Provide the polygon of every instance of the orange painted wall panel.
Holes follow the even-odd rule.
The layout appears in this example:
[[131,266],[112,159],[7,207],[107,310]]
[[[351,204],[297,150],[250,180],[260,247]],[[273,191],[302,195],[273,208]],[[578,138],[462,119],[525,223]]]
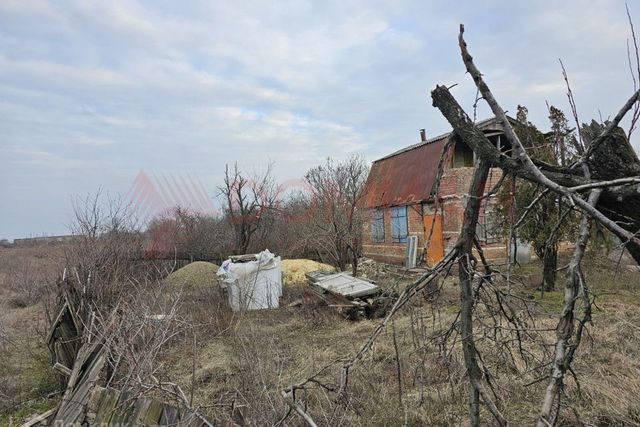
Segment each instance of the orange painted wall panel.
[[[425,216],[424,214],[425,246],[430,233],[431,237],[427,247],[425,249],[425,262],[430,268],[443,258],[444,254],[444,242],[442,226],[442,215],[439,214],[435,215],[430,214]],[[431,230],[433,226],[433,231],[431,232]]]

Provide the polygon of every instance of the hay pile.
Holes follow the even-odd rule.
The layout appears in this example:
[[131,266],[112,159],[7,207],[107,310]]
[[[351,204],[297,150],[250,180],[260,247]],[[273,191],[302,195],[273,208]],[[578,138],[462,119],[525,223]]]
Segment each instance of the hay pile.
[[307,279],[305,276],[306,273],[317,270],[334,271],[333,267],[329,265],[306,259],[288,259],[282,261],[281,265],[283,278],[283,287],[288,288],[303,288],[307,286]]
[[218,268],[218,266],[212,263],[201,261],[196,261],[185,266],[173,272],[165,279],[165,283],[173,287],[184,287],[185,290],[194,290],[196,289],[215,286],[218,282],[216,275]]

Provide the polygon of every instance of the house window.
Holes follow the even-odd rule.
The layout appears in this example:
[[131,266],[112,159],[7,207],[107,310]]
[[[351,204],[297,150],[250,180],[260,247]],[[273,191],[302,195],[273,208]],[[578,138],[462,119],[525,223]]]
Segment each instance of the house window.
[[395,207],[391,208],[391,220],[392,238],[392,242],[397,243],[405,243],[407,240],[408,231],[407,220],[407,206],[402,206],[400,207]]
[[468,167],[472,167],[474,163],[474,153],[465,143],[460,140],[456,138],[454,149],[453,161],[452,167],[455,168]]
[[384,211],[380,209],[376,209],[372,211],[371,232],[371,238],[372,242],[377,243],[384,243],[385,239],[384,220]]

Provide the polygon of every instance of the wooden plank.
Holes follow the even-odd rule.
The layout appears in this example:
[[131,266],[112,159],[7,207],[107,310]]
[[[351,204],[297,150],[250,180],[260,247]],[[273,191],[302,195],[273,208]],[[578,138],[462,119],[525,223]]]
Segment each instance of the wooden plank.
[[162,414],[160,418],[159,425],[169,426],[177,424],[180,420],[180,416],[179,412],[177,408],[166,405],[163,408]]
[[125,425],[134,427],[135,426],[145,425],[141,421],[142,418],[145,417],[150,406],[152,401],[152,399],[145,397],[141,397],[136,399],[133,410],[127,421],[126,420]]
[[21,427],[31,427],[46,420],[51,417],[56,413],[57,408],[53,408],[35,417],[24,423]]
[[114,413],[114,410],[120,398],[120,392],[117,390],[108,388],[106,389],[102,389],[101,394],[101,398],[97,408],[96,413],[95,421],[96,425],[109,425],[112,417]]
[[257,259],[256,254],[246,254],[242,255],[233,255],[229,257],[230,260],[235,263],[236,262],[243,262],[256,261]]
[[45,342],[49,343],[51,342],[55,332],[64,315],[64,314],[68,307],[67,306],[66,302],[65,302],[59,311],[58,314],[55,319],[52,323],[46,338]]
[[127,421],[131,416],[133,414],[136,400],[133,395],[130,391],[122,391],[119,396],[119,400],[115,408],[115,410],[110,422],[113,425],[122,426],[126,425]]
[[84,409],[91,396],[92,391],[106,360],[106,354],[103,347],[94,344],[83,346],[78,353],[67,387],[56,415],[55,422],[70,423],[82,422],[84,418]]
[[96,425],[95,419],[99,404],[102,397],[101,391],[104,390],[100,387],[95,386],[90,389],[90,396],[88,400],[87,404],[85,408],[85,424],[92,425]]
[[186,413],[182,418],[180,425],[186,427],[202,427],[204,424],[200,418],[198,417],[193,413]]
[[140,419],[141,425],[159,425],[161,417],[162,417],[163,411],[165,405],[157,400],[152,400],[147,410],[146,414]]
[[71,376],[71,369],[70,369],[67,367],[58,362],[56,362],[53,367],[53,369],[66,376]]

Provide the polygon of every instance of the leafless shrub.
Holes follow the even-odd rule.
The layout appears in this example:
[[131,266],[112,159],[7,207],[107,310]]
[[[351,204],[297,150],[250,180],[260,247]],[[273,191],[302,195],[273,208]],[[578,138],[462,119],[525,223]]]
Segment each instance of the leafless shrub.
[[189,322],[192,328],[199,336],[212,337],[217,336],[229,330],[237,321],[236,316],[229,306],[227,295],[219,286],[204,286],[194,290],[183,290],[181,293],[181,302],[178,313]]
[[14,269],[8,280],[9,288],[14,294],[11,298],[11,304],[17,307],[26,307],[31,306],[39,302],[46,292],[46,288],[47,284],[50,279],[40,264],[26,259],[21,265]]
[[143,237],[138,221],[132,209],[121,198],[104,196],[98,191],[96,194],[76,199],[73,205],[75,219],[71,226],[74,237],[74,244],[70,245],[65,255],[65,262],[68,273],[75,275],[76,280],[93,304],[99,307],[108,307],[114,305],[128,293],[129,279],[153,272],[140,271],[138,261],[141,257]]
[[103,197],[99,192],[95,195],[76,200],[74,204],[75,220],[72,226],[75,238],[65,254],[65,278],[60,283],[60,298],[70,287],[79,300],[77,304],[90,316],[85,320],[84,333],[86,340],[101,341],[107,350],[109,358],[107,384],[140,391],[140,385],[147,382],[156,374],[158,366],[156,360],[170,340],[188,327],[177,315],[180,299],[180,293],[163,294],[164,289],[161,280],[165,272],[157,270],[154,266],[141,262],[143,236],[132,210],[118,198]]
[[178,206],[151,221],[146,230],[148,240],[145,246],[144,254],[147,259],[168,259],[177,258],[191,261],[202,260],[221,262],[231,252],[232,230],[225,219],[203,214]]
[[97,314],[91,332],[98,339],[103,339],[109,355],[109,375],[106,384],[122,389],[140,393],[140,384],[149,384],[158,373],[160,365],[157,361],[162,352],[166,351],[171,340],[188,330],[190,325],[177,315],[180,302],[180,295],[172,295],[168,298],[162,294],[162,288],[153,289],[150,283],[135,283],[131,282],[131,298],[120,300],[115,308],[107,314]]
[[[104,199],[99,194],[79,200],[75,205],[76,221],[73,226],[76,237],[75,242],[66,253],[66,265],[65,274],[59,285],[59,302],[67,301],[71,294],[79,309],[79,317],[83,319],[82,340],[97,343],[107,351],[106,376],[102,384],[127,391],[133,400],[145,394],[172,401],[199,416],[191,405],[195,388],[195,364],[199,339],[204,336],[211,337],[226,330],[233,320],[226,305],[217,288],[198,283],[194,284],[172,283],[164,279],[167,272],[155,263],[143,259],[143,235],[139,231],[138,222],[127,206],[116,199]],[[189,355],[193,360],[191,387],[176,384],[166,377],[166,365],[177,353]],[[189,220],[199,220],[181,211],[179,218],[186,231],[191,232]],[[191,398],[186,397],[182,389],[190,389]]]
[[244,418],[252,424],[261,425],[272,425],[284,411],[285,407],[278,393],[283,380],[282,376],[283,366],[286,362],[286,352],[278,344],[278,338],[261,334],[254,325],[246,324],[234,334],[234,353],[237,357],[235,367],[240,379],[238,393],[247,408]]

